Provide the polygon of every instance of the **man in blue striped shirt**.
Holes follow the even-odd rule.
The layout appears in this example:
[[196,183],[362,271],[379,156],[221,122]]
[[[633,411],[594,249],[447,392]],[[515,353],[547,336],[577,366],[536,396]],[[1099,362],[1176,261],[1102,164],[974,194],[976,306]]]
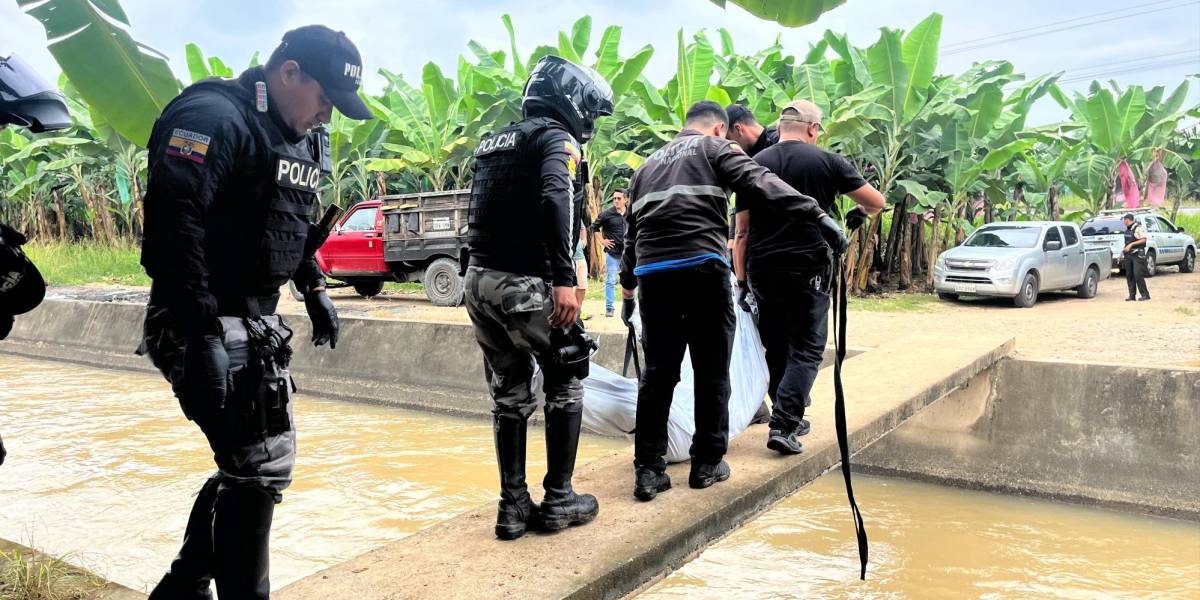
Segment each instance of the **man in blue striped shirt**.
[[675,139],[649,157],[631,180],[626,235],[620,277],[626,301],[632,300],[635,287],[640,289],[640,309],[646,368],[639,390],[635,440],[636,498],[647,502],[672,485],[666,473],[667,421],[685,350],[690,350],[694,373],[696,431],[693,437],[689,486],[703,489],[730,477],[730,469],[723,459],[727,446],[729,383],[728,373],[735,323],[727,246],[729,192],[750,193],[778,211],[778,218],[816,223],[826,239],[843,250],[848,243],[838,224],[822,211],[815,200],[798,192],[748,157],[736,144],[723,138],[729,125],[726,111],[715,102],[703,101],[692,106],[686,114],[684,128]]

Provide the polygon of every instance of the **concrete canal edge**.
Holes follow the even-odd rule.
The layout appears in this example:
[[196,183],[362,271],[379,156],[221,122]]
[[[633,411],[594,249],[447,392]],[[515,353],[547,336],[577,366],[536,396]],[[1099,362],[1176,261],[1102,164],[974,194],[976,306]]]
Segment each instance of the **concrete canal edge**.
[[[292,372],[302,393],[321,397],[394,406],[431,412],[474,417],[490,415],[491,405],[484,379],[481,355],[470,326],[457,323],[420,322],[361,318],[341,318],[341,333],[337,350],[312,347],[308,319],[300,315],[286,315],[287,322],[294,330]],[[0,343],[0,353],[63,361],[93,367],[157,373],[148,358],[133,354],[141,341],[144,304],[49,299],[32,312],[19,316],[10,338]],[[601,348],[594,361],[619,373],[624,359],[625,335],[596,333]],[[863,351],[851,348],[851,356]]]
[[[342,597],[364,600],[396,598],[620,598],[678,568],[716,540],[836,465],[839,461],[831,409],[833,374],[826,368],[819,376],[812,395],[819,399],[812,412],[813,432],[804,439],[806,453],[785,459],[765,448],[765,426],[754,426],[732,443],[727,459],[734,471],[731,480],[703,491],[686,487],[688,464],[673,465],[668,470],[676,487],[649,504],[633,500],[631,458],[627,450],[577,469],[576,488],[597,495],[602,509],[595,523],[551,535],[529,535],[513,542],[499,542],[493,535],[495,504],[488,504],[286,586],[276,594],[280,599]],[[845,368],[851,450],[858,452],[925,407],[985,371],[1011,352],[1014,342],[1005,336],[982,334],[948,344],[943,336],[928,332],[896,340],[847,361]],[[856,556],[846,556],[846,570],[857,572]]]
[[999,492],[1049,498],[1191,520],[1200,522],[1200,369],[1162,369],[1008,358],[975,378],[966,387],[943,398],[858,455],[854,466],[861,471]]

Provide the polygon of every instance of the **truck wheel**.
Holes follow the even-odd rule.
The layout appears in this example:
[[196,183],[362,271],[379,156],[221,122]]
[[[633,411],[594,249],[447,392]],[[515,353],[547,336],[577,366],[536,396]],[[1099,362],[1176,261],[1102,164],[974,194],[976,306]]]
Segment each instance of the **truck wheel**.
[[1152,250],[1147,251],[1146,264],[1146,278],[1153,277],[1157,274],[1157,267],[1156,252]]
[[370,281],[355,283],[353,285],[354,289],[361,297],[369,298],[380,294],[383,288],[385,282],[378,280]]
[[1099,275],[1096,267],[1089,267],[1087,271],[1083,283],[1077,289],[1078,297],[1086,299],[1093,298],[1096,294],[1098,285]]
[[431,263],[426,269],[423,280],[425,292],[429,300],[436,306],[457,306],[461,303],[464,291],[463,279],[459,276],[459,265],[456,260],[445,258],[440,258]]
[[956,301],[959,299],[959,295],[954,293],[938,292],[937,296],[940,300],[949,301]]
[[1028,308],[1033,306],[1037,302],[1039,285],[1037,276],[1033,273],[1027,273],[1022,283],[1019,293],[1013,300],[1015,307]]
[[1184,258],[1179,267],[1180,273],[1192,273],[1195,269],[1195,259],[1196,261],[1195,250],[1192,248],[1188,248]]

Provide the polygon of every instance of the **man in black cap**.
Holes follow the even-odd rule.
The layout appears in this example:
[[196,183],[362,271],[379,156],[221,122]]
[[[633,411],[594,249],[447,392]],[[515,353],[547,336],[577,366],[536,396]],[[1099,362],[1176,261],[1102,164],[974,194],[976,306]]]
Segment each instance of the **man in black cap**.
[[[1150,297],[1146,281],[1146,277],[1148,268],[1146,250],[1147,235],[1144,226],[1138,222],[1133,213],[1126,213],[1123,217],[1123,221],[1126,227],[1124,234],[1125,245],[1122,253],[1122,266],[1127,281],[1128,295],[1126,301],[1149,301]],[[1140,292],[1140,298],[1136,295]]]
[[[0,131],[10,125],[25,127],[34,133],[65,129],[71,126],[72,122],[63,96],[43,79],[19,57],[14,55],[0,59]],[[0,340],[6,339],[14,324],[14,316],[30,311],[40,303],[45,293],[45,282],[37,269],[20,248],[28,240],[20,232],[0,223]],[[0,464],[3,464],[6,454],[2,439],[0,439]]]
[[725,108],[729,119],[729,128],[726,134],[726,138],[738,144],[748,156],[753,157],[763,150],[779,142],[779,135],[776,126],[766,127],[760,124],[750,109],[743,105],[734,103]]
[[323,237],[310,218],[318,207],[317,191],[323,171],[328,171],[328,141],[319,127],[330,121],[334,106],[348,118],[369,119],[371,114],[357,94],[363,68],[358,51],[344,34],[316,24],[287,32],[265,66],[248,69],[235,80],[208,79],[190,86],[168,105],[154,126],[148,145],[148,173],[142,263],[152,281],[141,353],[148,354],[170,383],[185,415],[200,427],[213,451],[218,471],[202,486],[190,515],[181,550],[150,598],[211,598],[210,582],[215,579],[220,598],[268,598],[270,590],[268,572],[269,536],[274,507],[291,481],[294,453],[290,395],[294,387],[287,370],[292,330],[275,311],[281,285],[292,279],[304,295],[315,345],[337,346],[338,319],[313,256]]

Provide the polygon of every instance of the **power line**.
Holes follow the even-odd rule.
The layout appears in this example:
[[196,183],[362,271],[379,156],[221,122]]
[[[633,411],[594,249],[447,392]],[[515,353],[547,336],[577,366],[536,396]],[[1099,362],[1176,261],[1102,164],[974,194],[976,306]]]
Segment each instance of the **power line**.
[[1150,63],[1143,65],[1139,65],[1108,71],[1102,71],[1089,74],[1079,75],[1060,80],[1059,83],[1074,83],[1083,81],[1094,80],[1120,74],[1141,71],[1155,70],[1168,67],[1192,65],[1196,64],[1196,61],[1192,59],[1176,59],[1174,60],[1164,61],[1157,63]]
[[983,41],[1033,31],[1097,17],[1149,8],[1154,6],[1176,1],[1177,0],[1160,0],[1144,4],[1138,7],[1128,7],[1081,16],[1036,26],[978,38],[973,40],[953,43],[943,45],[943,50],[948,50],[956,47],[973,45]]
[[1184,3],[1123,15],[1076,24],[1023,35],[1013,36],[993,41],[974,44],[975,45],[957,47],[951,50],[943,52],[942,56],[949,56],[992,46],[1004,44],[1022,40],[1109,22],[1165,11],[1188,6],[1200,5],[1200,0],[1193,0]]
[[1085,72],[1095,70],[1108,70],[1116,66],[1147,61],[1170,58],[1182,58],[1188,56],[1192,57],[1200,64],[1200,48],[1161,54],[1144,56],[1135,58],[1116,61],[1108,61],[1101,63],[1095,63],[1085,66],[1071,67],[1063,71],[1073,78],[1076,73]]

